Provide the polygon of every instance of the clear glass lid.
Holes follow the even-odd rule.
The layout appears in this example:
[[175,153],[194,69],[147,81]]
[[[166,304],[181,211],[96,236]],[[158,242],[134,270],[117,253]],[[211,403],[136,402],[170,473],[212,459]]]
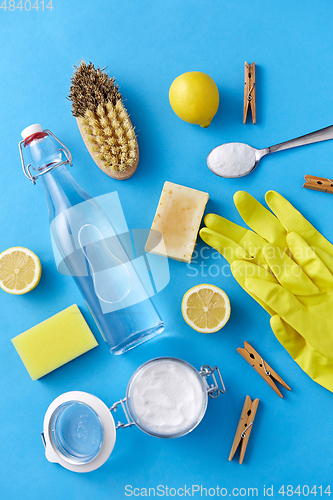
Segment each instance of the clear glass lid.
[[127,387],[126,402],[130,416],[138,427],[145,432],[156,437],[171,438],[183,436],[194,429],[202,419],[205,413],[207,405],[207,387],[200,373],[191,364],[176,358],[164,357],[151,360],[139,367],[132,377]]
[[77,472],[87,472],[97,469],[109,458],[115,443],[116,432],[114,420],[107,406],[98,398],[90,394],[79,391],[72,391],[63,394],[54,400],[49,407],[45,415],[42,437],[44,442],[46,458],[51,462],[58,463],[67,469]]
[[103,425],[100,419],[96,413],[88,404],[78,401],[69,401],[61,405],[56,409],[51,418],[50,425],[52,441],[55,447],[63,457],[77,464],[83,464],[88,463],[96,457],[102,448],[104,437]]

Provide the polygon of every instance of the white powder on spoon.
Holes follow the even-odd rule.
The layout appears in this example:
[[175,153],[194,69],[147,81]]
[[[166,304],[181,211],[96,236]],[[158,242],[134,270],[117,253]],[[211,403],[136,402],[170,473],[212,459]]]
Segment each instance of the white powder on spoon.
[[186,433],[202,419],[205,409],[206,395],[200,382],[198,373],[189,366],[176,360],[161,358],[145,366],[135,380],[130,395],[130,401],[132,409],[140,424],[144,425],[148,431],[168,437],[172,437],[172,435]]
[[256,150],[252,147],[246,144],[240,143],[226,143],[212,150],[208,156],[207,163],[210,170],[217,175],[228,178],[240,177],[247,174],[254,168],[256,160],[255,152]]

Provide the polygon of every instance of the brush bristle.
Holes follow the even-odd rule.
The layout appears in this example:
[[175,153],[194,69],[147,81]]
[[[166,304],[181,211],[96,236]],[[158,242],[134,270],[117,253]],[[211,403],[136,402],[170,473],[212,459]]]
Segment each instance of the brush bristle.
[[115,172],[125,172],[128,168],[133,166],[137,159],[137,145],[136,136],[123,102],[114,78],[110,78],[100,67],[96,69],[92,63],[87,64],[82,61],[76,68],[72,80],[68,98],[72,101],[72,113],[75,117],[80,118],[88,149],[105,169]]
[[[128,168],[132,166],[136,160],[137,156],[136,150],[137,146],[135,132],[127,117],[124,121],[120,121],[119,117],[115,112],[115,106],[110,111],[110,102],[107,107],[101,103],[98,107],[95,114],[90,111],[86,112],[83,119],[85,138],[89,150],[94,153],[97,159],[101,164],[103,168],[116,172],[124,172]],[[127,114],[125,109],[121,101],[117,101],[117,109]]]
[[83,117],[87,109],[88,109],[95,113],[99,104],[110,102],[114,105],[122,98],[114,78],[110,78],[104,70],[94,66],[92,63],[87,64],[82,60],[78,66],[74,66],[74,74],[71,80],[71,85],[68,98],[72,101],[72,114],[76,117]]

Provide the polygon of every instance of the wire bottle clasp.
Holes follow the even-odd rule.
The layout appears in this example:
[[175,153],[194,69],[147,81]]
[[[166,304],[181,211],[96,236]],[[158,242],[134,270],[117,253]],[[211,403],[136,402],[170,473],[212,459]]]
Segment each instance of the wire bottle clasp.
[[68,164],[72,167],[72,156],[68,148],[49,130],[45,128],[44,132],[51,136],[63,147],[58,149],[66,156],[66,160],[59,162],[53,163],[42,171],[37,174],[33,176],[30,171],[31,163],[26,166],[24,162],[23,152],[22,149],[22,145],[25,141],[23,140],[19,142],[19,149],[22,166],[24,174],[27,178],[35,184],[37,179],[37,178],[53,169],[62,165]]

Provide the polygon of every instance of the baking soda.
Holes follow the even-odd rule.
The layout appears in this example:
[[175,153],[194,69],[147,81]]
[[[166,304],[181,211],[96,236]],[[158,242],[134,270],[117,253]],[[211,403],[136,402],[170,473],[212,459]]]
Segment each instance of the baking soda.
[[240,143],[226,143],[212,150],[208,158],[208,162],[210,170],[217,175],[228,178],[238,177],[250,172],[253,168],[256,162],[255,149],[246,144]]
[[198,373],[189,366],[172,359],[162,359],[147,365],[137,377],[133,385],[130,398],[133,412],[139,421],[139,425],[145,426],[147,430],[168,437],[189,432],[202,418],[205,410],[206,394],[203,389]]

